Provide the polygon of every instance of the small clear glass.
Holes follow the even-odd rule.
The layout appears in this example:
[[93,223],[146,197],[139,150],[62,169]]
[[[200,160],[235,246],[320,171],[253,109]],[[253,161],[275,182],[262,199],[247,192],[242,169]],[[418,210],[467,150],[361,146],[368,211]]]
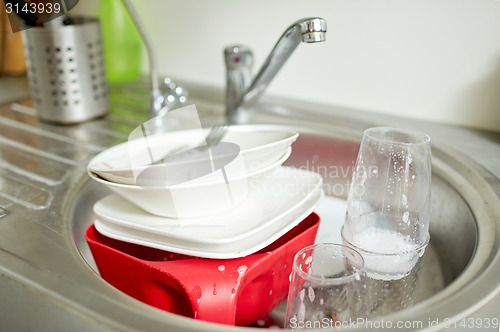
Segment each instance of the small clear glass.
[[340,327],[349,322],[360,322],[360,319],[367,319],[369,315],[369,295],[363,258],[355,249],[339,244],[323,243],[309,246],[304,248],[296,254],[290,278],[290,285],[288,297],[285,324],[285,328],[296,330],[301,329],[326,328]]

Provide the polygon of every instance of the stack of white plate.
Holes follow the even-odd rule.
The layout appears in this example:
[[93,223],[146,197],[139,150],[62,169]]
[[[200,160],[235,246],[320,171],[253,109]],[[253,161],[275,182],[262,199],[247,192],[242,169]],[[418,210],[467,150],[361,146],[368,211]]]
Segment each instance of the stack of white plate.
[[[197,146],[189,141],[190,131],[181,131],[147,137],[148,141],[135,140],[112,147],[95,157],[88,165],[88,173],[95,180],[108,186],[115,193],[97,202],[94,207],[96,216],[95,225],[98,231],[109,237],[128,242],[194,256],[221,259],[243,257],[266,247],[294,227],[312,212],[323,196],[321,176],[310,171],[281,166],[291,153],[291,146],[299,134],[278,126],[250,125],[230,127],[223,140],[240,146],[239,156],[220,169],[200,177],[179,184],[167,185],[160,178],[157,185],[138,185],[134,182],[143,167],[162,167],[161,164],[135,166],[131,151],[137,152],[147,144],[147,148],[159,155],[165,155],[166,151],[155,151],[162,147],[166,150],[176,150],[176,146]],[[161,174],[161,172],[151,172],[147,174]],[[154,183],[154,179],[148,179],[149,183]]]

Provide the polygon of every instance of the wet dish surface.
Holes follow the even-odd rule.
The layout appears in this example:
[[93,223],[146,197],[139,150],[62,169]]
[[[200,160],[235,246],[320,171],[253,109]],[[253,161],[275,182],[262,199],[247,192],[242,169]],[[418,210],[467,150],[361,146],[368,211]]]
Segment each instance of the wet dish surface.
[[[161,159],[173,151],[180,150],[189,150],[201,145],[206,131],[194,130],[183,130],[149,136],[122,143],[107,149],[96,156],[88,163],[88,171],[93,173],[105,179],[116,183],[134,185],[138,174],[145,168],[162,168],[162,164],[150,165],[156,161]],[[244,171],[248,173],[270,165],[281,157],[298,136],[296,132],[283,129],[277,126],[257,125],[230,126],[221,142],[230,142],[239,146],[241,156],[244,162]],[[199,179],[200,182],[214,180],[209,175]]]
[[309,171],[286,167],[279,167],[265,182],[257,184],[250,191],[249,196],[242,204],[230,211],[204,218],[182,219],[167,218],[151,215],[116,195],[110,195],[95,204],[94,209],[97,216],[95,224],[98,231],[107,236],[120,240],[193,256],[215,258],[232,258],[241,257],[257,251],[271,243],[296,225],[314,210],[323,197],[321,176]]

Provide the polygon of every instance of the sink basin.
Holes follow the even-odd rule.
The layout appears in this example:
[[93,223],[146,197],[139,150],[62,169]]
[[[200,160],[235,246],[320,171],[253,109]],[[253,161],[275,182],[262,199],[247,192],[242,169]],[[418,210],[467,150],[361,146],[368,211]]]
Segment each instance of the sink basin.
[[[128,132],[144,119],[130,117],[125,113],[115,113],[107,118],[72,127],[63,128],[37,123],[25,108],[21,116],[4,106],[0,111],[0,125],[15,131],[28,131],[38,143],[23,141],[17,143],[15,135],[5,138],[5,131],[0,133],[0,151],[7,155],[6,151],[19,157],[10,159],[10,165],[27,158],[51,159],[29,170],[33,174],[40,173],[52,182],[30,181],[41,192],[26,205],[22,200],[15,201],[15,191],[10,196],[0,195],[0,288],[10,300],[9,305],[0,300],[0,321],[7,322],[7,327],[23,327],[52,326],[61,329],[106,331],[110,329],[152,331],[164,330],[187,331],[247,331],[250,327],[233,327],[211,324],[168,313],[142,303],[118,291],[100,277],[84,237],[84,230],[95,221],[92,208],[96,201],[110,193],[108,189],[89,179],[85,172],[86,162],[101,149],[125,139]],[[266,99],[258,111],[255,122],[285,126],[301,134],[294,144],[292,154],[285,165],[316,171],[324,177],[325,207],[332,200],[340,201],[346,199],[355,160],[364,128],[381,124],[407,127],[427,132],[433,139],[431,242],[426,252],[418,287],[418,303],[404,310],[383,317],[385,322],[416,322],[406,330],[416,330],[431,327],[436,331],[470,317],[497,318],[500,301],[500,253],[500,170],[466,155],[467,144],[461,145],[462,149],[452,149],[445,139],[450,133],[468,141],[474,136],[475,143],[490,147],[493,154],[500,151],[500,136],[458,128],[388,117],[371,117],[363,113],[317,105],[291,103],[277,99]],[[222,108],[221,93],[205,88],[193,87],[190,96],[191,102],[196,104],[205,125],[212,125],[221,121]],[[34,304],[33,315],[38,319],[36,324],[15,313],[29,301]],[[64,154],[49,144],[63,144],[64,137],[70,137],[75,150],[66,149]],[[62,175],[58,176],[44,169],[57,161]],[[270,315],[278,321],[283,317],[283,307],[279,307]],[[7,179],[10,173],[0,168],[2,179]],[[343,220],[332,220],[332,227],[339,227]],[[359,326],[358,331],[371,331],[369,326]],[[118,103],[123,98],[115,98],[116,108],[126,107]],[[43,149],[46,144],[50,154],[37,152]],[[26,174],[17,171],[17,178],[22,179]],[[12,146],[20,147],[21,152],[12,150]]]
[[[487,261],[491,248],[479,246],[479,233],[481,227],[493,227],[490,223],[478,224],[470,207],[457,190],[444,178],[449,170],[440,165],[440,153],[438,149],[434,154],[435,162],[432,181],[432,194],[431,241],[424,257],[424,262],[416,293],[418,294],[417,302],[437,303],[462,290],[476,278],[478,271],[473,271],[471,267],[481,262],[483,266]],[[322,175],[324,179],[324,189],[327,195],[335,197],[346,198],[354,164],[359,146],[359,142],[346,138],[331,136],[307,128],[293,127],[292,129],[302,133],[294,144],[292,154],[284,165],[312,170]],[[73,201],[73,209],[69,216],[76,245],[84,260],[92,267],[94,262],[83,240],[83,232],[94,220],[92,206],[96,200],[109,192],[92,182],[86,181]],[[428,311],[428,305],[414,307],[396,314],[409,320],[421,311]],[[338,233],[343,220],[337,220]],[[282,317],[278,309],[275,315]]]

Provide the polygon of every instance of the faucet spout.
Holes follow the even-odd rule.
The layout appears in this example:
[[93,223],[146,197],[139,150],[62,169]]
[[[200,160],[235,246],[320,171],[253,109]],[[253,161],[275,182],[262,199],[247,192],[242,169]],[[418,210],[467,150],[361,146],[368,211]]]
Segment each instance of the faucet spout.
[[241,46],[232,46],[225,49],[225,56],[227,71],[226,112],[227,118],[229,123],[244,123],[250,121],[253,115],[252,107],[263,93],[271,81],[279,71],[296,48],[301,42],[308,43],[312,43],[325,41],[326,35],[326,21],[318,17],[313,17],[300,20],[290,25],[282,35],[276,44],[253,80],[251,78],[252,53],[248,48]]

